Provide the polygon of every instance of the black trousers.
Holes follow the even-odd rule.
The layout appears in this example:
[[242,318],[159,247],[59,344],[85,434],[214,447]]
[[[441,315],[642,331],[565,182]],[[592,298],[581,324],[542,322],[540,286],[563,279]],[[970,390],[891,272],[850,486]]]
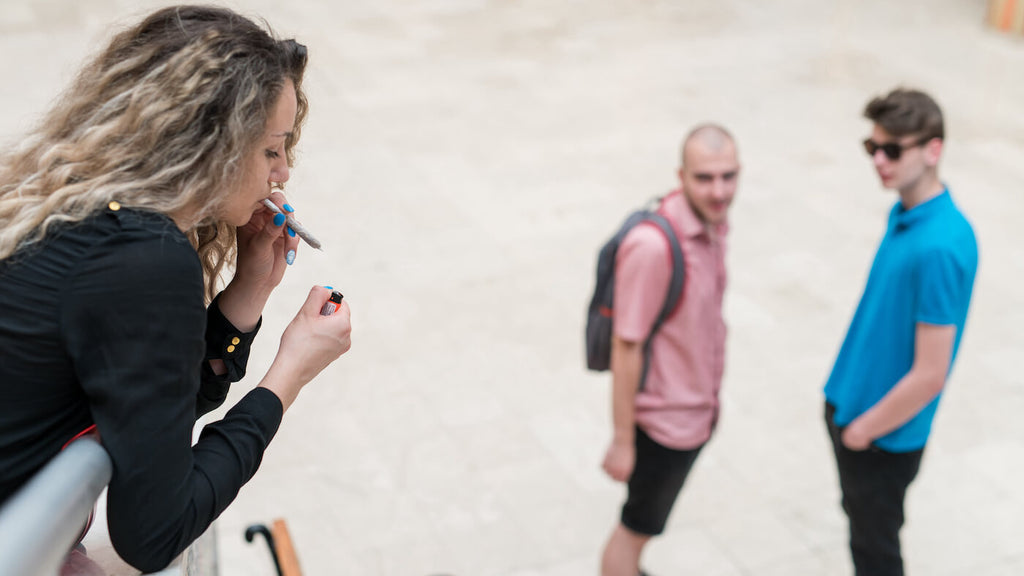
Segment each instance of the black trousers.
[[826,402],[825,417],[837,464],[842,494],[842,506],[849,520],[850,546],[856,576],[904,576],[899,536],[899,532],[904,522],[904,501],[907,488],[917,475],[924,449],[903,453],[891,453],[872,446],[863,451],[854,451],[847,448],[841,442],[842,429],[833,422],[835,407]]

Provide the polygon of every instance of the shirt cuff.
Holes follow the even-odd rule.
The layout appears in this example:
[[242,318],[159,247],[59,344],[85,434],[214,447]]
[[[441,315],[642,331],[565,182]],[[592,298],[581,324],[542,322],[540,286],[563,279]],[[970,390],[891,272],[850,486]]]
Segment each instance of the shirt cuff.
[[275,435],[282,421],[284,411],[282,403],[276,394],[267,388],[256,387],[245,395],[228,413],[225,418],[238,414],[246,414],[259,431],[263,442],[264,450],[271,441]]
[[244,377],[251,345],[262,324],[262,316],[251,332],[243,332],[237,329],[222,313],[219,308],[218,302],[220,294],[218,294],[207,308],[207,322],[205,338],[206,342],[205,360],[222,359],[227,369],[227,373],[222,375],[227,382],[238,382]]

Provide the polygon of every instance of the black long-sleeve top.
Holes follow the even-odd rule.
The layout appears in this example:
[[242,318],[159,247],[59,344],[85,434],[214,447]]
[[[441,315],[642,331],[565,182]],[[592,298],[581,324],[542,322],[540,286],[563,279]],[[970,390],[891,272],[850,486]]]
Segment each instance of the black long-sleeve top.
[[[265,388],[254,388],[219,421],[206,426],[197,444],[190,443],[196,418],[223,403],[230,383],[242,377],[255,331],[241,334],[219,311],[216,300],[206,309],[203,300],[203,274],[197,254],[171,219],[156,213],[119,208],[114,204],[80,223],[60,226],[43,240],[0,262],[0,502],[8,498],[80,431],[95,423],[114,466],[108,493],[108,527],[113,546],[122,558],[143,572],[164,567],[207,528],[257,470],[264,451],[280,424],[283,408],[277,397]],[[229,372],[219,377],[208,367],[210,358],[223,358]]]

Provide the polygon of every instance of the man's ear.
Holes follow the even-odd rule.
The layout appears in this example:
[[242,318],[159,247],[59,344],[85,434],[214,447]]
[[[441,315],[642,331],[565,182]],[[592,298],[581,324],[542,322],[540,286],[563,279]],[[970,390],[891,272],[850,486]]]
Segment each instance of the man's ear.
[[944,142],[942,139],[935,137],[924,144],[925,157],[927,165],[933,167],[937,165],[941,157],[944,146]]
[[677,174],[680,184],[684,183],[684,179],[685,169],[684,167],[680,167],[677,171]]

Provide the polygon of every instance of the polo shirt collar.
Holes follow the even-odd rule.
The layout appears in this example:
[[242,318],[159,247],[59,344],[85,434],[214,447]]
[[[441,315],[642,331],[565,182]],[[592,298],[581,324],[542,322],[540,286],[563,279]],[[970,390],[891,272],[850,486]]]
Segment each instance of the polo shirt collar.
[[953,203],[947,187],[940,194],[908,210],[904,208],[901,202],[897,201],[892,211],[893,226],[898,229],[906,229],[911,227],[915,224],[925,220],[949,207]]

